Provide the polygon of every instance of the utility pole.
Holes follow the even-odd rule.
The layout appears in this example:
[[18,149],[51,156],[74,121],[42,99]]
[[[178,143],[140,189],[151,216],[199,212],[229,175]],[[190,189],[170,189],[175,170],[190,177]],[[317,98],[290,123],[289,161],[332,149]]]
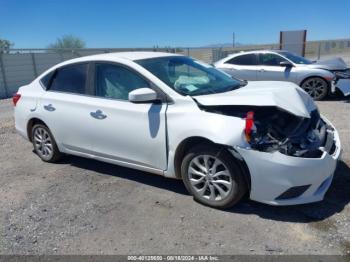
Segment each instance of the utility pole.
[[235,34],[234,31],[232,37],[233,35],[233,39],[231,40],[233,40],[232,45],[234,49],[235,45]]

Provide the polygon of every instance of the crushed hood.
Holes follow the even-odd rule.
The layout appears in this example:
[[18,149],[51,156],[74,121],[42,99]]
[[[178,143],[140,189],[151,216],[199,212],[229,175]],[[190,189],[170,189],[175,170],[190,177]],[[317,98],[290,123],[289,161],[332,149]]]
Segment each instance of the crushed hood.
[[316,109],[316,105],[310,96],[298,86],[290,82],[270,81],[257,81],[253,82],[251,81],[245,86],[239,89],[228,92],[214,94],[195,96],[194,97],[199,104],[206,106],[227,106],[231,105],[240,106],[274,106],[300,117],[310,118],[310,112]]
[[348,67],[344,60],[343,59],[338,57],[338,58],[329,59],[323,60],[318,60],[314,63],[306,66],[313,68],[316,68],[330,70],[344,70],[348,68]]

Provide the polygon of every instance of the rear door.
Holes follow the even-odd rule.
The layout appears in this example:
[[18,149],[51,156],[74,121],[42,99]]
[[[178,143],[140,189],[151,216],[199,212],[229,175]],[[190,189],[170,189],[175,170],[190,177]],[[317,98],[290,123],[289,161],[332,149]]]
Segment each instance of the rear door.
[[88,88],[89,84],[88,77],[89,63],[76,63],[58,68],[52,75],[42,79],[42,83],[48,89],[40,100],[39,109],[44,122],[47,124],[54,136],[61,150],[67,150],[86,153],[89,153],[91,149],[91,136],[94,131],[92,129],[94,122],[90,117],[91,108],[88,93]]
[[236,78],[243,80],[248,80],[253,81],[257,80],[257,55],[254,53],[250,53],[248,54],[244,54],[236,56],[229,60],[224,63],[220,68],[229,74]]
[[295,73],[294,75],[295,68],[293,67],[280,66],[280,62],[288,62],[286,59],[281,56],[274,53],[260,53],[258,56],[259,60],[259,64],[257,72],[257,80],[276,81],[289,81],[294,82],[295,80]]

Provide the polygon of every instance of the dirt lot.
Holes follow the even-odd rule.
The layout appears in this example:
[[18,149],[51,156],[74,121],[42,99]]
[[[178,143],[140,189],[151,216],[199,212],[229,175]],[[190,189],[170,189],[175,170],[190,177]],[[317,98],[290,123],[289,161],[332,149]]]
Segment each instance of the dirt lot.
[[321,110],[337,127],[340,133],[344,149],[343,162],[340,162],[332,185],[324,201],[319,203],[292,207],[273,207],[246,200],[230,210],[221,211],[206,207],[194,202],[186,192],[181,182],[129,169],[75,157],[68,157],[60,164],[48,164],[41,161],[32,151],[32,146],[15,133],[10,100],[0,100],[0,254],[7,254],[170,254],[343,254],[350,253],[350,155],[348,149],[350,149],[350,100],[334,99],[318,103]]

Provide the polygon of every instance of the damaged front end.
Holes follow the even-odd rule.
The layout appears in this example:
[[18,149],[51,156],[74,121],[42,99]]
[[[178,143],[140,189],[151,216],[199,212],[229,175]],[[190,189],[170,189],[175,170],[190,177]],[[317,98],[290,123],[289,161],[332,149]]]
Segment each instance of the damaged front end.
[[331,72],[335,74],[335,81],[337,81],[341,79],[350,79],[350,68],[346,68],[348,69],[340,70],[330,70]]
[[332,87],[334,86],[335,87],[341,91],[345,96],[350,94],[350,68],[348,68],[344,70],[331,70],[331,71],[335,76]]
[[334,134],[334,128],[323,121],[317,109],[310,112],[310,118],[297,116],[273,106],[262,107],[254,106],[234,106],[200,106],[203,110],[215,113],[238,117],[246,120],[246,126],[244,132],[247,141],[252,149],[264,152],[273,152],[278,151],[284,155],[307,158],[320,158],[325,151],[331,154],[335,151]]

